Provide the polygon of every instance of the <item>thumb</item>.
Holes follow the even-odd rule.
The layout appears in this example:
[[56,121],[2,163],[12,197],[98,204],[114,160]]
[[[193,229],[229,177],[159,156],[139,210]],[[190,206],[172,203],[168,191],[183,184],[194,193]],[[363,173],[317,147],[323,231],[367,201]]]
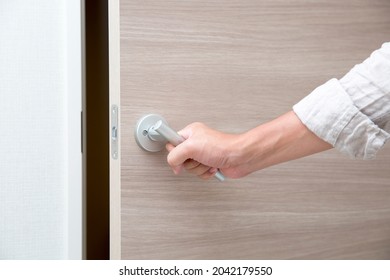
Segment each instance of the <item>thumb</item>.
[[[189,148],[188,147],[188,139],[171,150],[168,155],[167,160],[170,166],[175,167],[176,167],[183,164],[186,160],[191,158],[191,152]],[[167,147],[170,148],[172,147]]]
[[189,126],[188,126],[184,128],[183,129],[178,131],[177,133],[185,139],[188,139],[191,135],[191,130]]
[[175,147],[171,144],[167,144],[167,148],[169,152],[167,159],[168,163],[173,167],[176,167],[182,165],[187,159],[191,158],[191,155],[189,147],[188,149],[189,144],[187,139],[191,136],[191,130],[188,125],[187,127],[179,131],[178,130],[178,134],[182,136],[185,139],[182,143]]

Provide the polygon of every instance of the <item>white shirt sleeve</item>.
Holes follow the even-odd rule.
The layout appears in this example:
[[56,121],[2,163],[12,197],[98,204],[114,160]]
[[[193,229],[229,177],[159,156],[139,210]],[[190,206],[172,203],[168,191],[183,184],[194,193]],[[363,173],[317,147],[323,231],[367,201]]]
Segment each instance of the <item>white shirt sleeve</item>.
[[390,42],[383,44],[381,48],[373,52],[370,57],[353,68],[340,80],[332,79],[317,88],[310,94],[293,106],[293,110],[302,122],[315,134],[342,152],[354,158],[362,158],[367,159],[375,157],[376,153],[390,137]]

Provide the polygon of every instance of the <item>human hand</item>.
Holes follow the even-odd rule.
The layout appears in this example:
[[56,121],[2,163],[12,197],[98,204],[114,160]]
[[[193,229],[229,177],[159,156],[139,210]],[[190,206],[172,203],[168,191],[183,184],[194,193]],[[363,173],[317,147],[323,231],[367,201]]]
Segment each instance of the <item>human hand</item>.
[[238,155],[237,150],[237,145],[241,135],[226,134],[212,129],[201,123],[192,123],[178,133],[186,139],[185,141],[176,147],[169,143],[166,146],[169,152],[168,157],[168,162],[176,175],[183,169],[187,170],[188,172],[198,176],[203,179],[210,179],[220,169],[225,176],[235,178],[241,177],[245,174],[240,174],[236,168]]

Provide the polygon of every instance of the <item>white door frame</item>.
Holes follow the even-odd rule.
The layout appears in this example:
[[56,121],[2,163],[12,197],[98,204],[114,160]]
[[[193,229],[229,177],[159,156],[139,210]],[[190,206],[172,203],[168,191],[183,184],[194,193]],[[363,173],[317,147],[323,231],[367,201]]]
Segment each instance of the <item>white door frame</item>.
[[[109,95],[110,93],[109,102],[109,116],[110,130],[109,134],[110,138],[110,259],[121,259],[121,160],[120,137],[121,133],[120,126],[120,44],[120,19],[119,0],[109,0],[108,12],[109,18]],[[113,108],[117,108],[117,113],[113,112]],[[112,135],[114,130],[116,130],[116,135]],[[116,151],[116,156],[113,155]]]

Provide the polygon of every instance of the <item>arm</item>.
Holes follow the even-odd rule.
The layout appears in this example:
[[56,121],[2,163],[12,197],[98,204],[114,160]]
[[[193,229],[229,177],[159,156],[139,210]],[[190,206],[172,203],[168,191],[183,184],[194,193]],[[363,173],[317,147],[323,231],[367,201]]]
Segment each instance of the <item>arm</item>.
[[225,134],[211,129],[200,123],[195,123],[188,126],[178,133],[184,136],[187,140],[175,148],[168,144],[167,147],[170,152],[168,156],[168,162],[172,167],[175,173],[178,174],[183,166],[188,171],[205,179],[211,178],[218,167],[226,176],[233,178],[239,178],[256,171],[272,165],[295,159],[326,150],[331,148],[332,146],[318,137],[306,128],[294,113],[291,111],[274,120],[259,126],[245,133],[237,135]]
[[370,57],[360,64],[356,66],[340,80],[332,79],[317,88],[293,107],[294,112],[289,112],[272,121],[259,126],[245,133],[238,135],[229,135],[212,130],[201,124],[191,124],[180,133],[188,140],[174,149],[171,145],[166,146],[169,150],[168,161],[176,174],[183,167],[189,171],[203,178],[210,178],[218,167],[227,177],[238,178],[266,167],[312,154],[334,147],[353,158],[373,158],[390,136],[390,43],[384,43],[382,48],[372,53]]

